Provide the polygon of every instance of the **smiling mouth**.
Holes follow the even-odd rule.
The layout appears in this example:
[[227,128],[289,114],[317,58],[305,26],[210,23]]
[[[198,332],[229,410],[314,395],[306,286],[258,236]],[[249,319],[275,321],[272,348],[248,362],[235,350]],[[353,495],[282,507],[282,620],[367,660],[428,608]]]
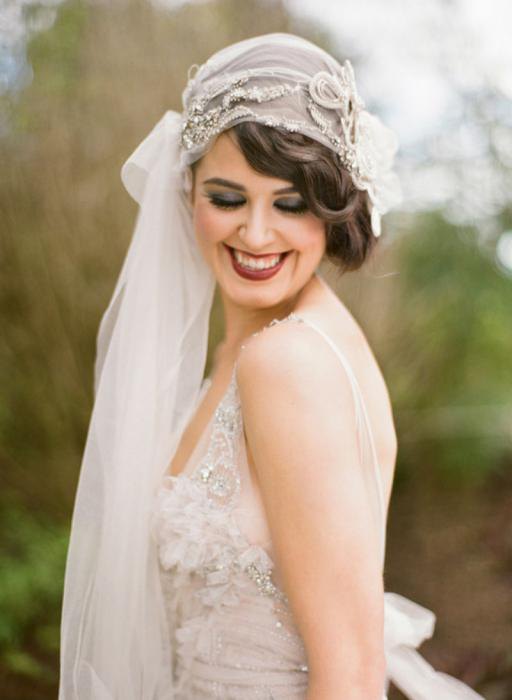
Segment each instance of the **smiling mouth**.
[[249,253],[244,250],[240,250],[240,248],[236,248],[226,243],[223,244],[231,251],[235,251],[250,258],[270,258],[276,255],[287,255],[293,251],[289,250],[282,250],[275,253],[259,253],[258,255],[255,253]]
[[270,270],[279,266],[290,251],[286,251],[278,253],[274,253],[254,255],[248,253],[229,246],[226,243],[226,247],[228,248],[231,255],[239,266],[249,271]]

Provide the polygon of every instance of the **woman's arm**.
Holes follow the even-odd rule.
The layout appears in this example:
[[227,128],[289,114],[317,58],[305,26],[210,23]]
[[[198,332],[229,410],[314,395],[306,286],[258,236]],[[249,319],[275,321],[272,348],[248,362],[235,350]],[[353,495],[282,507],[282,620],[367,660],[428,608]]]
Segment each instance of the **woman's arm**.
[[240,355],[237,372],[248,447],[254,463],[268,520],[278,564],[296,623],[306,648],[309,672],[308,700],[381,700],[384,692],[385,664],[383,641],[383,584],[379,550],[379,537],[375,530],[359,459],[353,398],[349,382],[341,363],[323,339],[310,328],[286,324],[272,327],[252,339]]

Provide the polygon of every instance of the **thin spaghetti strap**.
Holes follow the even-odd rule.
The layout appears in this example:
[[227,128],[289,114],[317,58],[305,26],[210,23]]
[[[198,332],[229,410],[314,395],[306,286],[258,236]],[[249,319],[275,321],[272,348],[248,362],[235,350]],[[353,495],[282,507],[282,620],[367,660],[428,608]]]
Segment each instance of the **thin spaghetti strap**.
[[[356,423],[359,430],[363,424],[369,443],[371,452],[373,467],[373,471],[377,484],[378,497],[382,524],[382,532],[383,540],[385,539],[386,513],[383,484],[372,430],[363,396],[358,382],[350,364],[345,356],[326,332],[319,327],[311,320],[294,312],[294,318],[303,322],[317,332],[328,344],[339,359],[344,368],[350,383],[356,409]],[[384,550],[384,540],[383,545]]]

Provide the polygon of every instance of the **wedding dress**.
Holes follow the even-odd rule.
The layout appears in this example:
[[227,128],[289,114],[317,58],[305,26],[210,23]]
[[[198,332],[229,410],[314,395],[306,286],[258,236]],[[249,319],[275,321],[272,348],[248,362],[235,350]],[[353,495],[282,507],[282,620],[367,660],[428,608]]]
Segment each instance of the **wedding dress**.
[[[307,692],[308,672],[305,648],[296,627],[274,563],[273,549],[261,499],[248,466],[235,367],[229,385],[181,474],[164,476],[157,493],[151,520],[151,533],[158,546],[160,574],[174,653],[169,660],[175,687],[175,700],[254,700],[259,699],[304,700]],[[385,647],[387,666],[386,693],[391,681],[413,700],[475,700],[482,697],[459,681],[435,670],[416,652],[416,647],[433,633],[435,617],[432,612],[400,595],[385,592]],[[294,313],[274,323],[293,322],[306,323],[323,337],[342,362],[352,387],[359,426],[372,438],[361,392],[348,362],[334,342],[311,320]],[[375,464],[374,474],[382,504],[384,497],[380,471]],[[204,379],[199,402],[211,381]],[[381,530],[384,543],[386,525],[384,517]]]

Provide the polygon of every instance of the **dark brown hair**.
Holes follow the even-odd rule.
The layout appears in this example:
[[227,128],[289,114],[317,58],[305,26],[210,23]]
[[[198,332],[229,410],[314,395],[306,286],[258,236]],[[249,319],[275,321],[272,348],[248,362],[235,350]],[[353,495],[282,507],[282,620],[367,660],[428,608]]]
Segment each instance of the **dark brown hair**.
[[329,148],[305,135],[253,122],[242,122],[231,129],[242,152],[249,165],[259,173],[292,182],[304,200],[309,210],[326,223],[326,256],[344,271],[358,269],[368,257],[376,241],[372,232],[367,193],[356,188],[348,171],[340,166],[335,153]]

